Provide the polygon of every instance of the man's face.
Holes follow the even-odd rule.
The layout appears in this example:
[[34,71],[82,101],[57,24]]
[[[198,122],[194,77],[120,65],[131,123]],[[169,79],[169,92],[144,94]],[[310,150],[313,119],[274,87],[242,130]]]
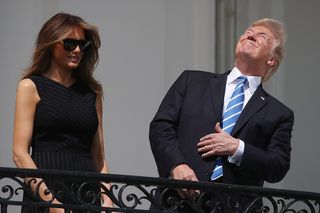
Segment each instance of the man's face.
[[256,60],[262,63],[266,63],[272,56],[271,50],[274,44],[275,39],[273,35],[269,29],[263,26],[255,26],[248,29],[247,29],[245,33],[241,36],[237,44],[235,52],[237,59],[241,56],[248,57],[247,59],[254,60]]

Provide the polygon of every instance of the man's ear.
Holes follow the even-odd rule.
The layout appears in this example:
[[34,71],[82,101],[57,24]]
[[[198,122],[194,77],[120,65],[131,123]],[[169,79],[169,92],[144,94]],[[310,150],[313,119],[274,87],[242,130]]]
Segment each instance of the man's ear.
[[275,66],[276,62],[276,60],[272,57],[273,58],[269,58],[267,61],[267,64],[271,67]]

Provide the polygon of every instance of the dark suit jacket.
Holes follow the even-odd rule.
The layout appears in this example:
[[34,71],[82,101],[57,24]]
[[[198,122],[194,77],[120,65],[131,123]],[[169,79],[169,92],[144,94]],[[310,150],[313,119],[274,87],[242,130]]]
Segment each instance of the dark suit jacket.
[[[216,156],[209,159],[203,159],[197,151],[197,144],[200,138],[214,131],[215,124],[220,121],[221,123],[225,89],[228,72],[224,74],[215,74],[207,72],[197,71],[184,71],[168,91],[150,125],[150,129],[149,136],[152,150],[158,169],[160,177],[169,177],[171,169],[179,164],[186,163],[194,170],[197,176],[200,181],[208,181],[213,168]],[[238,138],[245,142],[245,149],[240,167],[227,161],[227,156],[223,156],[224,183],[262,186],[264,181],[273,182],[278,182],[284,177],[290,167],[291,135],[294,119],[293,111],[267,93],[260,85],[255,92],[243,110],[231,134],[233,137]]]

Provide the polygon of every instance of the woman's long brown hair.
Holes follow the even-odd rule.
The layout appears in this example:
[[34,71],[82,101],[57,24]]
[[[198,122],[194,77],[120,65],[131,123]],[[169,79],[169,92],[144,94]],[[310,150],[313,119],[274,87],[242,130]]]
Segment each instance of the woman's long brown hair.
[[72,73],[73,77],[78,80],[84,83],[100,96],[102,97],[103,91],[101,84],[96,80],[94,79],[93,74],[99,59],[99,55],[98,50],[101,45],[100,37],[99,36],[97,27],[86,23],[81,17],[65,13],[58,13],[49,19],[42,27],[37,37],[35,47],[31,64],[23,73],[22,78],[26,78],[32,75],[45,73],[49,68],[51,64],[52,48],[55,43],[59,42],[67,36],[69,32],[78,27],[82,28],[84,31],[86,40],[90,40],[92,43],[87,47],[85,51],[82,59],[79,65]]

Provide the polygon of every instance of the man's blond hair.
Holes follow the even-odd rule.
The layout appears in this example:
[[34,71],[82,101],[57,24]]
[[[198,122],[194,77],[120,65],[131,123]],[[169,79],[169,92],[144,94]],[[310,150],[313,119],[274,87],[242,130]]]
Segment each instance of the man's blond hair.
[[271,69],[267,70],[266,74],[263,78],[262,81],[266,81],[267,80],[275,73],[279,66],[283,58],[284,54],[284,46],[286,38],[286,35],[284,27],[282,23],[276,20],[267,18],[266,18],[255,21],[250,27],[258,26],[262,26],[268,28],[271,32],[275,38],[275,41],[272,48],[271,53],[273,56],[275,60],[275,64]]

